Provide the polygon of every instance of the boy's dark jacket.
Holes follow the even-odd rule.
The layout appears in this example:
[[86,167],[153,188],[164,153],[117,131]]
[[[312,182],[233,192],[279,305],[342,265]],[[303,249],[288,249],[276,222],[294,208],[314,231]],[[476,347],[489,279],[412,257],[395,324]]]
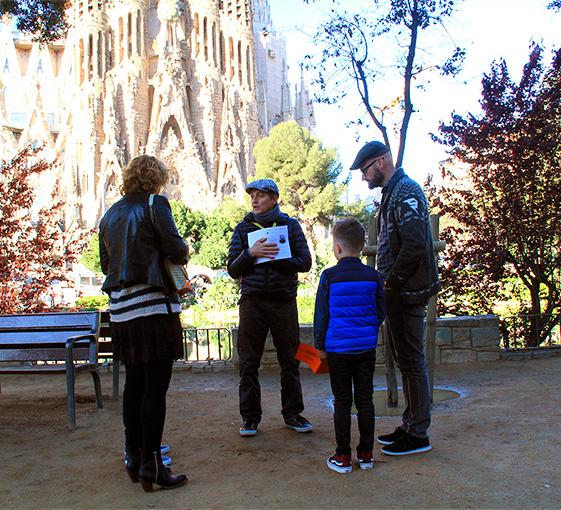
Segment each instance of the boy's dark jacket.
[[310,271],[311,263],[311,257],[307,242],[300,225],[297,220],[282,212],[269,224],[263,224],[264,227],[287,225],[292,258],[258,264],[254,264],[255,259],[249,254],[247,234],[260,228],[255,223],[253,212],[249,212],[235,228],[231,239],[227,263],[227,270],[232,278],[240,278],[242,296],[257,295],[276,300],[288,300],[296,297],[297,293],[298,280],[297,273]]
[[383,294],[383,280],[379,272],[373,268],[364,264],[356,257],[343,257],[336,265],[325,270],[322,274],[317,292],[314,319],[314,339],[316,348],[332,353],[349,354],[358,354],[375,348],[377,344],[378,330],[385,316],[385,306]]

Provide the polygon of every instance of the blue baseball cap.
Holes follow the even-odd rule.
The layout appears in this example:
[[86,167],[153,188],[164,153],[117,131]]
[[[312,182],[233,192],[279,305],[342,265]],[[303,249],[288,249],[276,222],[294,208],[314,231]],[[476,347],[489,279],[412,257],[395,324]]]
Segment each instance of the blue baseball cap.
[[278,196],[279,194],[279,190],[277,185],[274,180],[267,178],[259,179],[249,183],[246,185],[245,190],[248,194],[250,190],[258,190],[274,194]]

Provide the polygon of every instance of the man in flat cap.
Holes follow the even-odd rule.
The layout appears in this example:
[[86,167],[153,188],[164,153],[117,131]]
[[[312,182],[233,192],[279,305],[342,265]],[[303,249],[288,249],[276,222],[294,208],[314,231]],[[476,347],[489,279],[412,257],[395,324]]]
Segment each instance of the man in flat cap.
[[429,298],[441,289],[434,255],[427,200],[421,187],[403,172],[402,168],[395,168],[389,148],[381,142],[371,141],[359,150],[350,170],[360,169],[363,180],[367,182],[370,190],[382,186],[382,199],[377,218],[378,241],[377,252],[377,268],[385,278],[384,288],[387,306],[386,322],[387,340],[402,375],[405,406],[401,424],[392,433],[378,436],[378,442],[384,445],[382,449],[383,454],[398,456],[424,452],[431,449],[428,433],[430,422],[430,388],[424,353],[424,311]]
[[[252,211],[235,227],[230,244],[227,265],[228,272],[233,278],[240,279],[241,293],[239,304],[239,325],[237,343],[240,376],[239,391],[240,414],[243,422],[239,431],[241,436],[255,436],[262,414],[260,385],[258,372],[267,336],[270,330],[281,369],[281,391],[282,413],[286,426],[298,432],[310,432],[313,428],[311,423],[301,415],[304,408],[299,371],[299,362],[293,358],[299,345],[299,324],[296,300],[298,281],[297,273],[310,271],[311,257],[306,239],[298,221],[281,212],[278,204],[279,192],[277,185],[272,179],[260,179],[247,184],[246,191],[251,197]],[[249,246],[248,234],[261,229],[283,225],[287,227],[291,258],[274,260],[279,251],[278,244],[267,241],[265,236]],[[261,259],[271,259],[265,263]]]

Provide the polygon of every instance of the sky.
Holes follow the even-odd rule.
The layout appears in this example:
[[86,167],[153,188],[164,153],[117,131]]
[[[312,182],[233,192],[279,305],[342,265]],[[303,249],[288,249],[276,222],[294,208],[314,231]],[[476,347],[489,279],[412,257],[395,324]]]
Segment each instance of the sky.
[[[414,113],[409,127],[404,165],[406,172],[421,184],[429,174],[437,171],[439,162],[447,157],[443,147],[431,140],[430,133],[436,133],[440,122],[449,120],[452,112],[463,114],[480,112],[479,104],[482,76],[490,70],[491,63],[502,58],[506,61],[512,78],[517,81],[528,58],[531,41],[542,43],[547,50],[546,57],[550,55],[550,50],[561,46],[561,14],[545,9],[550,0],[457,0],[455,12],[446,23],[446,31],[435,31],[436,36],[421,31],[418,45],[421,55],[436,55],[444,49],[459,46],[466,49],[466,59],[461,73],[454,78],[433,76],[423,90],[413,90]],[[306,5],[303,0],[269,0],[274,28],[286,36],[290,79],[294,83],[299,80],[299,64],[306,54],[313,54],[319,50],[312,42],[312,37],[322,21],[326,19],[332,6],[332,0],[318,0]],[[314,104],[317,124],[314,133],[326,146],[336,147],[343,167],[342,178],[346,177],[348,169],[360,147],[369,140],[381,138],[380,132],[373,128],[357,132],[356,128],[346,126],[346,122],[366,117],[356,92],[340,107]],[[349,190],[350,199],[367,197],[372,194],[361,181],[359,172],[353,172]],[[402,82],[388,79],[380,93],[390,99],[399,95],[403,87]],[[383,62],[389,65],[396,59],[388,41],[387,46],[376,48]],[[340,2],[355,9],[374,4],[373,0],[345,0]],[[310,83],[314,77],[311,71],[304,76]],[[393,145],[397,151],[397,140]]]

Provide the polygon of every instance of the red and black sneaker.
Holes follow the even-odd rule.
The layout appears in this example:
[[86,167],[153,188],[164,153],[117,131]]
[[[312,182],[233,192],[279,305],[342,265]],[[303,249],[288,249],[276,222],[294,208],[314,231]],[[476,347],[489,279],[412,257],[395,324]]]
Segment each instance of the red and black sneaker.
[[372,451],[357,451],[357,462],[361,470],[368,470],[374,468],[374,461]]
[[352,472],[351,454],[346,455],[336,455],[329,457],[326,461],[327,467],[332,470],[338,473],[344,474]]

